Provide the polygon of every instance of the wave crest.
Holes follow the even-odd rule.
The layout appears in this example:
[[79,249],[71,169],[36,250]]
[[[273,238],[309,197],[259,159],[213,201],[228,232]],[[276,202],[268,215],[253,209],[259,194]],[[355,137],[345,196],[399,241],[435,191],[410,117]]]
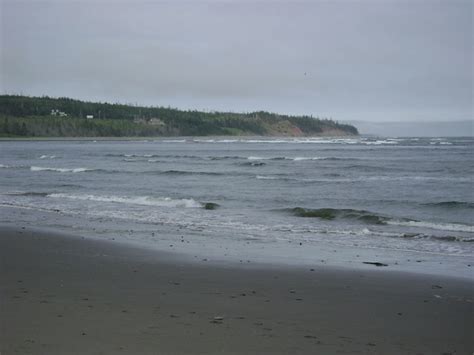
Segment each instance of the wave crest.
[[73,173],[77,173],[84,172],[93,171],[96,169],[80,168],[55,168],[45,167],[31,166],[29,170],[37,172],[44,171],[50,171],[64,173],[69,173],[67,172]]
[[163,207],[171,207],[176,208],[180,207],[185,208],[200,208],[204,205],[192,198],[188,199],[174,199],[167,197],[138,196],[133,197],[115,196],[103,196],[83,194],[85,195],[77,194],[54,193],[48,195],[48,197],[55,198],[64,198],[68,199],[89,201],[118,203]]
[[316,209],[309,209],[298,207],[289,210],[290,212],[296,216],[300,217],[319,218],[328,220],[341,219],[354,219],[362,221],[366,223],[373,224],[386,224],[389,219],[388,217],[382,216],[365,210],[345,209],[324,208]]
[[474,208],[474,203],[470,202],[458,201],[441,201],[443,202],[429,203],[424,204],[424,206],[436,207],[447,208]]
[[438,223],[422,221],[410,220],[398,220],[394,219],[387,221],[387,224],[401,226],[414,227],[425,228],[444,231],[465,232],[470,233],[474,233],[474,226],[456,223]]
[[282,156],[274,157],[266,157],[254,156],[250,156],[246,158],[249,160],[271,160],[275,161],[280,160],[301,161],[314,160],[326,160],[330,158],[322,157],[286,157]]
[[197,175],[216,176],[220,176],[225,174],[223,173],[217,172],[197,171],[191,171],[173,170],[168,170],[166,171],[162,171],[157,173],[159,174],[172,175]]
[[327,220],[344,219],[351,219],[360,221],[369,224],[377,224],[392,225],[430,229],[442,231],[465,232],[470,233],[474,233],[474,226],[465,224],[455,223],[440,223],[414,220],[406,218],[390,217],[377,214],[369,211],[352,209],[342,209],[330,208],[310,209],[298,207],[290,209],[285,209],[297,217],[315,218],[319,218]]

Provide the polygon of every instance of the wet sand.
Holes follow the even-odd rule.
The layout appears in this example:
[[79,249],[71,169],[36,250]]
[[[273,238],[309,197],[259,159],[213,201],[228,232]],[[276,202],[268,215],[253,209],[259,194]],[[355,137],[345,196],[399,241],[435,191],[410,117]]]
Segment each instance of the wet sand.
[[29,230],[0,228],[0,326],[0,351],[2,355],[15,354],[361,354],[472,354],[474,334],[473,299],[473,282],[468,280],[382,271],[374,265],[374,271],[329,269],[316,265],[312,268],[292,268],[275,265],[239,265],[215,263],[206,260],[192,261],[169,254],[112,243]]

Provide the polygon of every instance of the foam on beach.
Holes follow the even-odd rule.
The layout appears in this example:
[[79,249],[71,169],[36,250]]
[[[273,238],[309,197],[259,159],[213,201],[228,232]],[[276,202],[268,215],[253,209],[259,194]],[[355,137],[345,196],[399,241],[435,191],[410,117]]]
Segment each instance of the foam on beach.
[[393,225],[413,227],[426,228],[443,231],[461,232],[474,233],[474,226],[470,225],[461,224],[455,223],[436,223],[424,221],[420,221],[410,220],[406,221],[398,220],[389,220],[385,223]]

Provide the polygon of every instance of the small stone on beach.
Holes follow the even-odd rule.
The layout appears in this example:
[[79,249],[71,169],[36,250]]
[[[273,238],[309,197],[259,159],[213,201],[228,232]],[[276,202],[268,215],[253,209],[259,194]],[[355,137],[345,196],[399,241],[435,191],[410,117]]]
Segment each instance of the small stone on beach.
[[378,262],[362,262],[365,264],[373,265],[379,267],[383,266],[387,266],[389,265],[384,263]]

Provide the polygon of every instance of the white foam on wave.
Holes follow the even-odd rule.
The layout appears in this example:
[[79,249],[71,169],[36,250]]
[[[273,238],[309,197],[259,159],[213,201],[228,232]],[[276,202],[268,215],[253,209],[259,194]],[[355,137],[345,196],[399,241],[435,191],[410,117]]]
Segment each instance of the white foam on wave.
[[256,179],[265,180],[275,180],[279,179],[278,177],[270,176],[258,175],[257,174]]
[[5,168],[6,169],[12,167],[7,165],[1,164],[0,164],[0,168]]
[[377,141],[372,141],[360,142],[367,145],[383,145],[398,144],[398,142],[393,140],[375,140]]
[[296,181],[308,183],[312,182],[316,183],[319,182],[323,183],[327,182],[338,183],[361,183],[373,181],[388,181],[386,182],[395,181],[453,181],[461,183],[462,182],[471,182],[474,180],[471,178],[464,178],[460,177],[456,178],[429,177],[419,176],[401,176],[397,177],[387,176],[362,176],[354,178],[345,177],[337,178],[324,178],[322,177],[312,178],[292,177],[287,175],[271,176],[257,175],[256,179],[275,180]]
[[431,144],[429,145],[452,145],[452,143],[451,142],[441,141],[434,141],[429,143]]
[[237,139],[221,139],[223,140],[219,140],[218,143],[236,143],[240,141]]
[[126,158],[151,158],[157,156],[153,154],[123,154],[122,156]]
[[333,183],[352,182],[356,181],[356,180],[345,178],[334,178],[330,179],[326,178],[299,178],[291,177],[283,175],[278,176],[260,175],[256,175],[255,178],[261,180],[278,180],[291,182],[308,183]]
[[198,143],[214,143],[217,141],[214,139],[193,139],[193,142]]
[[254,156],[250,156],[246,159],[251,160],[268,160],[272,158],[264,157]]
[[370,140],[366,138],[333,138],[311,137],[305,138],[294,138],[272,139],[193,139],[194,143],[257,143],[266,144],[353,144],[376,145],[395,145],[399,144],[399,140],[395,139],[388,139]]
[[95,169],[79,168],[55,168],[45,167],[31,166],[29,170],[37,172],[44,171],[50,171],[64,173],[69,173],[67,172],[74,173],[78,173],[83,172],[92,171]]
[[316,160],[323,160],[328,158],[322,157],[264,157],[254,156],[250,156],[246,158],[249,160],[286,160],[297,161]]
[[465,182],[472,182],[474,178],[468,177],[447,177],[425,176],[364,176],[354,180],[355,181],[359,180],[362,181],[402,181],[406,180],[423,181],[442,181]]
[[251,139],[247,140],[242,140],[239,142],[246,143],[274,143],[272,144],[279,143],[291,143],[295,141],[289,140],[284,140],[286,139],[279,140],[273,139],[275,140],[269,139],[271,140],[259,139],[260,140],[254,139]]
[[404,226],[413,227],[425,228],[437,230],[459,232],[463,232],[474,233],[474,226],[452,223],[436,223],[421,221],[406,221],[394,220],[390,220],[385,223],[392,225]]
[[43,155],[38,158],[40,159],[54,159],[57,157],[54,155]]
[[53,194],[49,194],[48,197],[55,198],[64,198],[68,199],[89,201],[102,202],[107,202],[128,204],[152,206],[163,207],[171,207],[176,208],[180,207],[187,208],[199,208],[203,205],[191,198],[189,199],[174,199],[167,197],[136,196],[135,197],[113,196],[102,196],[86,194],[75,194],[55,193]]
[[327,158],[322,157],[285,157],[286,160],[300,161],[313,160],[323,160]]

